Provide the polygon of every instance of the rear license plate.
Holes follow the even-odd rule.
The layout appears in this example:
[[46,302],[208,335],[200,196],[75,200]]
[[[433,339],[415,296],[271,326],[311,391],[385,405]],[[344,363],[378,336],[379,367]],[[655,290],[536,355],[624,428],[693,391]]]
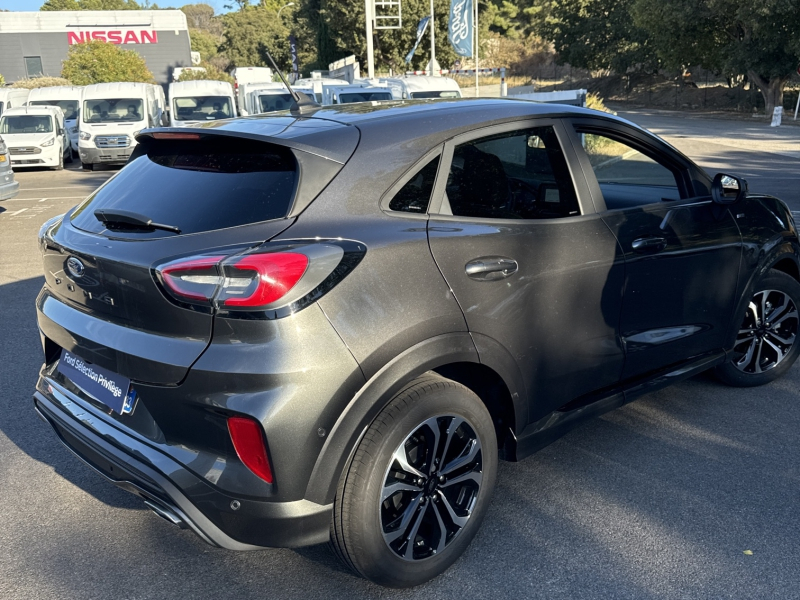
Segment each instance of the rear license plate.
[[89,395],[118,414],[127,414],[132,412],[135,393],[131,388],[129,379],[86,361],[63,349],[56,369]]

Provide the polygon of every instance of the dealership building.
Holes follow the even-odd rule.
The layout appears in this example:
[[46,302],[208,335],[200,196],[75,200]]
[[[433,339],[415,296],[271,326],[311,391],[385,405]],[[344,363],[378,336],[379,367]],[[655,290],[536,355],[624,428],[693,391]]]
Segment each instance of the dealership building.
[[106,41],[137,52],[144,58],[157,83],[165,84],[169,82],[173,68],[191,66],[191,46],[185,14],[178,10],[154,10],[126,11],[51,11],[29,12],[0,12],[0,72],[8,83],[28,77],[43,75],[59,76],[70,45],[96,39]]

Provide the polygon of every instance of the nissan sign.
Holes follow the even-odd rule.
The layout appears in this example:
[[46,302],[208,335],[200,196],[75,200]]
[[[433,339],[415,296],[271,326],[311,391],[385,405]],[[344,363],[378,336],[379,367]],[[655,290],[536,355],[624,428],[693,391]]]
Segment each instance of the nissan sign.
[[94,40],[98,40],[118,45],[123,44],[157,44],[158,40],[157,31],[152,29],[130,28],[123,29],[100,29],[91,31],[71,32],[67,32],[68,44],[71,45],[82,43]]

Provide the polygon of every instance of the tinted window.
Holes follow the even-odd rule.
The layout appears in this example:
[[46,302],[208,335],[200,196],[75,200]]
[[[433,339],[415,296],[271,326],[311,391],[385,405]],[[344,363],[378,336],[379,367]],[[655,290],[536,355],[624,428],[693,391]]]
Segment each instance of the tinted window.
[[426,213],[434,185],[439,163],[440,157],[438,156],[429,162],[400,189],[391,201],[389,206],[390,210],[417,213]]
[[134,122],[143,120],[143,103],[142,99],[136,98],[127,98],[123,99],[96,99],[84,101],[83,110],[83,121],[89,123],[128,122]]
[[25,57],[26,74],[28,78],[39,77],[43,75],[42,59],[39,55],[34,57]]
[[598,133],[581,133],[582,143],[600,187],[608,210],[664,201],[681,199],[675,172],[628,144]]
[[288,110],[291,106],[293,99],[290,93],[286,93],[282,94],[271,94],[259,96],[259,99],[262,113],[284,110]]
[[447,185],[447,196],[453,216],[514,219],[560,218],[580,214],[577,198],[564,155],[553,128],[548,126],[515,131],[470,141],[455,148]]
[[[274,145],[217,137],[212,141],[180,142],[149,140],[138,146],[129,164],[116,176],[86,200],[72,217],[72,224],[83,230],[101,232],[104,228],[93,214],[99,208],[128,210],[148,217],[154,222],[177,227],[185,234],[219,229],[286,217],[293,199],[297,170],[296,161],[288,149]],[[115,236],[134,237],[161,237],[175,235],[167,232],[120,231]]]
[[78,110],[79,100],[40,100],[29,102],[29,104],[34,106],[38,105],[45,106],[55,106],[60,107],[64,114],[65,120],[77,119],[78,115]]
[[361,92],[357,93],[345,93],[339,95],[339,104],[349,103],[371,101],[392,100],[392,95],[388,92]]
[[4,116],[0,122],[0,134],[16,134],[39,133],[48,133],[53,132],[53,128],[52,117],[45,115],[21,115],[17,116]]
[[424,92],[415,92],[411,93],[411,98],[415,99],[448,98],[461,98],[459,91],[426,91]]
[[230,118],[234,116],[232,109],[230,98],[225,96],[201,96],[199,97],[182,97],[173,99],[173,107],[175,119],[179,121],[196,120],[214,120]]

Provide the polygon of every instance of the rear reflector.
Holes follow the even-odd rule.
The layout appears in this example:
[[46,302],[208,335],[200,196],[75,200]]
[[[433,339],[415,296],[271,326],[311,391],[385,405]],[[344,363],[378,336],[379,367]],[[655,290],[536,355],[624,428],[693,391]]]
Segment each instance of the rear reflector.
[[268,483],[273,483],[273,476],[264,441],[263,431],[259,423],[254,419],[242,417],[230,417],[227,422],[230,436],[237,454],[244,465],[256,475]]

